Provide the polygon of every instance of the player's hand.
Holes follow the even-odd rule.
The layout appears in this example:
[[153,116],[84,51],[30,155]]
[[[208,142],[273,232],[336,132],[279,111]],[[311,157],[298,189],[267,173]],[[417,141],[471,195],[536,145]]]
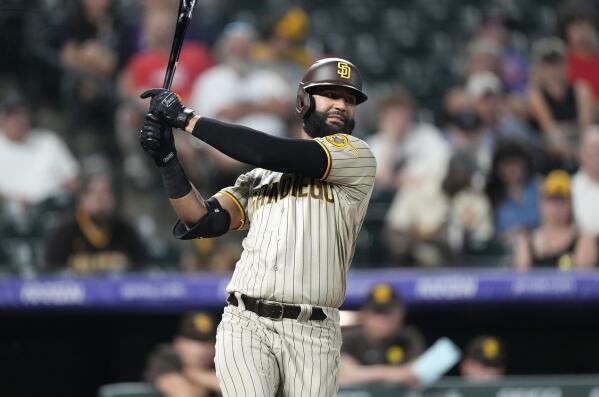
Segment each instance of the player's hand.
[[419,385],[420,381],[413,371],[410,364],[395,366],[381,366],[381,373],[383,382],[393,383],[397,383],[401,384],[410,388],[414,388]]
[[176,160],[176,150],[172,128],[168,125],[163,124],[155,115],[148,113],[146,116],[145,121],[141,129],[139,140],[144,151],[154,160],[158,167],[163,167]]
[[194,115],[193,110],[187,107],[182,104],[178,95],[171,91],[161,88],[154,88],[144,92],[139,96],[143,99],[148,98],[152,98],[150,104],[149,113],[153,114],[159,118],[159,120],[173,127],[181,129],[185,129],[189,121]]

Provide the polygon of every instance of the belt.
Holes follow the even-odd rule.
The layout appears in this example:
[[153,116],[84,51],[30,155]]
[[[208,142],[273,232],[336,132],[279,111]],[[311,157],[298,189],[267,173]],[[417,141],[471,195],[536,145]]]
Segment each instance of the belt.
[[[275,320],[280,320],[284,318],[293,319],[297,319],[301,310],[300,306],[266,301],[244,295],[241,296],[246,309],[253,312],[262,317],[266,317]],[[314,307],[309,320],[313,320],[322,321],[328,317],[320,307]],[[238,306],[238,302],[237,298],[234,294],[230,293],[227,299],[228,303],[234,306]]]

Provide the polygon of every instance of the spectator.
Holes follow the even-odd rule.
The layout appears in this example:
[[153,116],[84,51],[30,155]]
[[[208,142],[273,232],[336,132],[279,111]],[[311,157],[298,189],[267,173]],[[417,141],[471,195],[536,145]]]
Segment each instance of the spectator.
[[181,321],[177,334],[172,343],[157,346],[148,359],[144,375],[145,380],[153,384],[165,397],[205,397],[219,395],[220,390],[214,367],[215,344],[216,330],[215,323],[212,317],[205,313],[198,312],[185,315]]
[[590,233],[594,235],[599,235],[599,201],[599,126],[593,125],[583,132],[580,148],[580,155],[581,167],[573,178],[572,188],[574,217],[578,228],[584,233]]
[[594,98],[591,90],[587,83],[582,80],[572,83],[568,81],[564,58],[565,45],[557,38],[546,38],[538,41],[533,48],[533,53],[535,65],[535,76],[527,94],[527,100],[532,119],[532,124],[543,136],[543,146],[548,169],[561,168],[572,170],[576,168],[576,157],[580,133],[594,122],[596,115]]
[[525,140],[529,139],[529,130],[518,111],[509,106],[503,91],[502,83],[495,73],[488,72],[481,72],[470,75],[465,86],[467,92],[470,96],[474,107],[482,121],[484,138],[488,146],[492,149],[496,140],[507,137],[516,139]]
[[26,210],[28,206],[38,204],[52,197],[70,195],[77,188],[77,176],[79,169],[79,165],[62,140],[53,132],[46,129],[32,127],[29,109],[24,100],[18,93],[13,92],[6,95],[0,102],[0,166],[5,171],[0,174],[0,198],[17,205]]
[[475,74],[484,73],[490,73],[496,75],[500,75],[501,69],[501,61],[502,49],[500,44],[495,39],[487,37],[480,37],[474,39],[468,44],[466,57],[466,67],[465,74],[466,80]]
[[465,107],[460,110],[456,110],[448,122],[447,136],[454,152],[454,153],[465,152],[471,153],[474,159],[477,173],[482,177],[488,173],[490,167],[492,152],[491,148],[484,136],[482,120],[476,111],[470,107]]
[[[141,188],[151,183],[151,177],[148,173],[145,161],[139,150],[136,132],[143,121],[147,109],[144,103],[139,97],[140,93],[149,88],[162,86],[172,43],[176,19],[177,2],[161,3],[146,3],[144,8],[142,32],[143,47],[141,51],[133,55],[124,69],[120,82],[120,91],[125,101],[119,109],[117,122],[119,142],[125,157],[125,173]],[[188,41],[183,44],[171,88],[184,99],[190,96],[193,83],[198,76],[213,65],[213,59],[209,52],[203,45]],[[184,161],[189,161],[189,150],[181,145],[180,153]],[[190,177],[197,180],[197,173],[190,172]],[[192,171],[202,167],[187,167]]]
[[425,347],[424,340],[418,330],[404,325],[405,311],[404,303],[398,294],[388,284],[379,284],[372,289],[360,312],[361,325],[352,329],[348,329],[343,337],[339,381],[340,385],[375,383],[383,382],[400,383],[410,386],[417,384],[418,380],[411,371],[409,364],[423,352]]
[[510,243],[514,242],[518,235],[534,229],[539,225],[538,203],[539,189],[531,156],[525,147],[515,141],[508,140],[499,142],[494,152],[491,169],[485,190],[494,212],[494,222],[496,234],[502,241]]
[[405,189],[402,194],[396,195],[385,217],[386,228],[385,235],[386,245],[393,262],[403,266],[424,266],[433,267],[445,265],[448,260],[448,248],[444,242],[444,228],[449,208],[448,200],[439,187],[431,188],[430,186],[425,189]]
[[512,35],[516,22],[510,15],[503,10],[499,9],[490,9],[485,14],[477,37],[490,39],[499,45],[499,68],[498,72],[505,88],[508,93],[519,95],[524,93],[528,76],[528,67],[526,59],[513,45],[512,40]]
[[580,81],[584,81],[588,83],[593,91],[595,100],[599,102],[599,76],[597,73],[599,66],[599,53],[597,45],[596,17],[593,8],[585,6],[580,3],[569,4],[560,11],[558,22],[558,27],[561,35],[567,43],[568,48],[566,53],[566,57],[569,79],[574,83]]
[[63,70],[63,100],[66,105],[67,120],[69,125],[68,131],[76,137],[81,137],[83,127],[89,128],[99,137],[93,145],[94,149],[100,148],[104,154],[114,158],[118,153],[114,131],[114,114],[117,104],[113,99],[114,79],[129,55],[130,50],[128,30],[116,11],[116,4],[111,0],[82,0],[73,3],[61,30],[60,47],[60,60]]
[[[251,52],[255,44],[255,31],[252,25],[242,22],[235,22],[227,25],[217,45],[219,63],[201,76],[194,83],[190,106],[205,117],[213,117],[221,120],[233,122],[278,136],[288,135],[286,122],[293,109],[289,101],[291,87],[278,74],[262,67],[251,59]],[[245,166],[208,146],[202,146],[218,171],[211,172],[211,188],[218,189],[231,185]],[[191,148],[191,144],[186,146]]]
[[493,234],[492,212],[486,196],[481,192],[483,180],[473,152],[457,150],[451,160],[441,189],[435,194],[418,190],[405,190],[402,199],[394,201],[387,215],[387,247],[394,261],[403,265],[439,266],[449,264],[456,260],[464,260],[463,255],[483,250]]
[[144,263],[146,252],[137,233],[128,222],[116,214],[116,205],[111,178],[107,174],[98,172],[89,176],[83,183],[76,210],[74,215],[62,223],[48,238],[45,251],[46,265],[52,270],[67,269],[77,274],[85,274],[122,272],[136,268]]
[[287,130],[285,121],[292,109],[288,100],[290,89],[289,85],[274,72],[260,68],[251,58],[251,51],[255,44],[255,32],[253,26],[243,22],[235,22],[226,26],[217,46],[219,63],[195,81],[193,88],[191,104],[198,113],[208,117],[213,117],[237,123],[278,136],[285,135]]
[[417,122],[415,118],[416,106],[411,95],[403,89],[398,88],[384,98],[379,105],[378,114],[378,132],[371,136],[367,140],[377,160],[376,189],[396,191],[397,189],[416,188],[430,185],[438,187],[445,174],[450,153],[449,146],[438,129],[429,124]]
[[305,44],[310,28],[310,24],[309,17],[304,10],[298,7],[293,7],[286,10],[268,29],[265,41],[255,46],[252,55],[255,60],[264,63],[266,66],[275,71],[286,81],[300,81],[303,75],[304,70],[310,66],[315,60],[313,56],[307,51]]
[[[446,203],[441,191],[441,183],[446,172],[451,148],[438,129],[431,125],[415,121],[416,108],[411,95],[402,89],[397,89],[381,101],[379,115],[379,131],[367,139],[377,160],[377,170],[375,190],[378,196],[390,193],[393,197],[390,209],[385,216],[388,229],[390,254],[398,261],[437,264],[441,258],[430,258],[428,244],[438,237],[439,227],[446,213]],[[423,252],[427,252],[426,259],[421,255],[414,255],[415,242],[422,242]]]
[[554,170],[548,174],[543,185],[542,195],[540,207],[541,225],[529,236],[524,235],[520,237],[516,246],[514,266],[519,270],[527,270],[533,267],[551,267],[566,270],[594,267],[597,260],[597,245],[593,235],[581,234],[574,224],[571,201],[570,177],[564,170]]
[[487,244],[493,238],[493,223],[491,206],[488,200],[480,188],[481,180],[473,151],[456,151],[451,159],[447,174],[443,183],[443,189],[448,201],[448,210],[445,223],[445,241],[451,251],[461,264],[465,263],[464,256],[468,254],[479,254],[485,249]]
[[471,109],[473,105],[473,102],[470,96],[466,91],[464,86],[456,85],[447,89],[443,97],[442,109],[438,115],[438,122],[445,128],[446,128],[455,115],[466,109]]
[[188,273],[199,272],[221,273],[228,272],[232,272],[237,261],[240,257],[239,242],[233,238],[229,241],[221,239],[195,239],[193,245],[182,257],[180,263],[181,270]]
[[464,357],[460,365],[460,373],[462,378],[467,381],[474,382],[490,382],[499,380],[505,375],[506,357],[505,348],[503,342],[496,337],[492,336],[479,336],[471,341],[467,346],[464,353]]
[[127,59],[131,49],[130,43],[127,37],[128,29],[120,15],[116,12],[117,8],[113,0],[83,0],[73,3],[73,8],[67,10],[68,14],[60,32],[62,41],[61,52],[61,58],[64,66],[82,72],[105,77],[114,77],[114,73],[119,70]]
[[[121,89],[126,98],[140,106],[139,111],[143,113],[143,103],[139,98],[140,93],[150,88],[162,86],[171,48],[176,19],[176,9],[171,9],[164,7],[146,7],[143,16],[142,39],[143,49],[132,56],[124,69],[121,84]],[[174,77],[171,89],[179,94],[184,100],[189,98],[195,79],[203,72],[213,66],[213,60],[209,52],[203,45],[193,42],[184,42],[177,65],[177,71]]]

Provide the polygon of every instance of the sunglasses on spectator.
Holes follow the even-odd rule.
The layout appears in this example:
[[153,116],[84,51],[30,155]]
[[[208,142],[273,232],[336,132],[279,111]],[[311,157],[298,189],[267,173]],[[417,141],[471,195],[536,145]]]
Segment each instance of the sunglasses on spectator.
[[552,53],[545,54],[541,59],[543,63],[550,64],[557,64],[562,63],[564,59],[562,54],[558,52],[550,52]]
[[566,196],[559,194],[555,194],[551,195],[545,194],[544,197],[545,199],[550,201],[566,203],[566,202],[570,202],[570,198],[567,196]]

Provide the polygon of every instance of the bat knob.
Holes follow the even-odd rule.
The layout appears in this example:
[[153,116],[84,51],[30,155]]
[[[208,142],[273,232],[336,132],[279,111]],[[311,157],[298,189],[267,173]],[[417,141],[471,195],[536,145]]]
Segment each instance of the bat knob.
[[181,8],[181,17],[188,19],[191,19],[193,10],[195,5],[195,0],[182,0],[182,3],[180,4]]

